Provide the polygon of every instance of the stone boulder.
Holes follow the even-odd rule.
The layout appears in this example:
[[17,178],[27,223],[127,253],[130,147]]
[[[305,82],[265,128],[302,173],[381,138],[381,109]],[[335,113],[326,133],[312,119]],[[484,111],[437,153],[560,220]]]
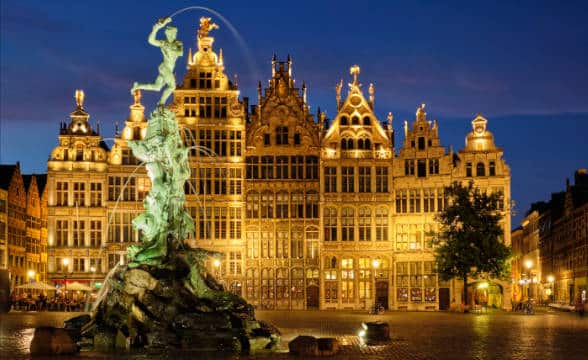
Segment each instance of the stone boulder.
[[306,357],[311,356],[318,356],[319,354],[318,342],[316,338],[312,336],[301,335],[289,342],[288,346],[290,354],[295,355]]
[[338,340],[334,338],[319,338],[317,341],[318,346],[319,356],[333,356],[338,354],[340,350],[340,346]]
[[35,356],[42,355],[61,355],[76,354],[79,350],[73,339],[71,338],[66,329],[50,327],[37,327],[35,330],[32,342],[31,341],[30,349],[31,355]]

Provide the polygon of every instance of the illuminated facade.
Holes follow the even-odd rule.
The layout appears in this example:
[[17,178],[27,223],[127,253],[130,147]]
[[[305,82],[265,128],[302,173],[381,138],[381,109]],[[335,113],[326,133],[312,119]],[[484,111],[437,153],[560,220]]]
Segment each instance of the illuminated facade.
[[[342,98],[342,83],[337,85],[337,114],[328,124],[324,113],[310,114],[306,86],[297,87],[292,74],[292,61],[272,59],[271,78],[265,90],[259,83],[257,104],[249,112],[248,98],[240,100],[236,77],[232,82],[225,74],[222,50],[214,51],[209,33],[198,33],[195,53],[190,49],[187,58],[187,71],[170,107],[176,114],[185,143],[190,149],[191,178],[186,184],[186,204],[195,222],[195,235],[188,241],[191,245],[224,252],[223,261],[208,264],[227,289],[244,297],[259,308],[292,309],[364,309],[376,302],[393,309],[447,309],[451,299],[460,300],[460,283],[442,283],[435,274],[429,232],[437,230],[434,217],[446,204],[443,188],[454,181],[473,182],[487,191],[503,191],[506,199],[499,206],[504,212],[505,243],[510,243],[510,171],[486,126],[487,120],[478,115],[472,122],[473,131],[467,135],[465,149],[455,153],[440,144],[437,121],[428,121],[423,104],[417,109],[415,122],[404,124],[404,143],[396,150],[391,113],[383,124],[374,113],[375,87],[370,83],[365,97],[358,79],[360,68],[351,67],[352,79],[346,97]],[[94,255],[101,259],[100,275],[125,258],[126,247],[139,239],[139,234],[132,229],[131,220],[142,208],[141,200],[149,188],[144,169],[135,162],[126,141],[143,138],[146,124],[138,93],[129,118],[110,152],[101,147],[99,135],[93,132],[77,133],[70,128],[79,122],[72,113],[72,126],[62,129],[59,147],[55,149],[49,164],[50,204],[49,240],[53,245],[54,272],[59,275],[58,259],[83,251],[87,252],[86,273]],[[97,193],[101,203],[76,206],[72,183],[77,176],[84,178],[101,185]],[[86,234],[90,232],[90,221],[100,221],[100,240],[96,246],[84,247],[72,241],[76,216],[84,216]],[[76,138],[91,153],[101,154],[102,158],[77,158]],[[56,245],[57,221],[67,221],[69,227],[61,232],[60,246]],[[57,183],[66,179],[69,200],[65,203],[63,185],[58,190]]]

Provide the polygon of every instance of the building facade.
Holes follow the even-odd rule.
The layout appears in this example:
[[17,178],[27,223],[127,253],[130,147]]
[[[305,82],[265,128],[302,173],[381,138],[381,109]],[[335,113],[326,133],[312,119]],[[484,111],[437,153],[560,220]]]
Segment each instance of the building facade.
[[[482,116],[475,117],[464,148],[456,153],[440,144],[437,122],[428,120],[423,105],[418,108],[410,127],[405,122],[403,145],[396,150],[391,113],[383,123],[374,113],[375,87],[370,83],[366,98],[359,82],[359,67],[354,66],[348,92],[343,99],[341,82],[336,86],[337,115],[329,122],[320,110],[313,116],[307,104],[307,86],[296,87],[291,57],[282,62],[273,56],[269,84],[264,90],[259,83],[257,104],[250,108],[248,98],[239,99],[237,79],[229,80],[225,73],[223,53],[213,49],[214,38],[206,32],[198,32],[195,52],[189,49],[185,78],[175,91],[171,109],[175,112],[184,142],[190,149],[191,178],[186,184],[186,204],[195,222],[195,233],[188,244],[225,253],[224,260],[207,264],[227,288],[262,309],[365,309],[376,302],[393,309],[448,309],[450,299],[460,299],[459,283],[440,281],[435,273],[431,233],[437,229],[434,217],[447,203],[442,189],[454,181],[473,182],[486,191],[503,191],[504,203],[497,205],[504,213],[505,243],[510,244],[510,171]],[[142,166],[135,161],[126,142],[143,138],[146,122],[138,93],[130,115],[110,151],[102,145],[99,133],[92,131],[80,101],[69,126],[62,126],[59,143],[48,164],[50,270],[56,283],[63,279],[63,258],[78,258],[77,269],[69,277],[84,280],[94,263],[97,275],[103,275],[117,263],[125,262],[126,246],[141,240],[130,222],[142,209],[141,201],[150,187]],[[80,194],[81,178],[86,201],[81,206]]]

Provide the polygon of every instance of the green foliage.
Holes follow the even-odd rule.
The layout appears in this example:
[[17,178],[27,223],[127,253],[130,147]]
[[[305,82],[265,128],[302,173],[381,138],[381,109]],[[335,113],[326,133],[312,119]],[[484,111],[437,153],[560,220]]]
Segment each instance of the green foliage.
[[466,187],[455,181],[451,186],[445,187],[445,193],[448,197],[449,201],[444,211],[439,214],[436,219],[441,225],[441,230],[435,237],[437,270],[442,280],[448,280],[456,277],[462,279],[484,275],[495,278],[503,278],[509,274],[509,266],[510,248],[503,243],[503,228],[498,224],[502,217],[496,205],[503,200],[503,193],[486,194],[470,182]]

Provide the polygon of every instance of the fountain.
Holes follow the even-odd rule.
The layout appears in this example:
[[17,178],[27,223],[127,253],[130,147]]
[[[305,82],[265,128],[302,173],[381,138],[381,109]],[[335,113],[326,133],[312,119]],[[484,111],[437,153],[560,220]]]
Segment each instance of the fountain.
[[[133,226],[141,232],[141,243],[128,248],[128,265],[119,265],[109,272],[90,316],[86,315],[66,321],[66,328],[83,347],[97,351],[111,351],[115,349],[178,349],[190,351],[224,351],[243,354],[274,350],[279,342],[279,331],[271,325],[255,319],[253,307],[240,297],[225,291],[204,266],[205,259],[220,258],[222,254],[188,246],[185,241],[194,230],[193,220],[184,207],[184,185],[190,174],[188,155],[190,149],[183,145],[175,114],[164,105],[176,86],[173,72],[177,58],[183,55],[183,45],[176,37],[177,29],[168,25],[165,29],[166,39],[156,39],[157,32],[171,22],[171,16],[157,20],[147,40],[154,46],[161,48],[163,58],[156,81],[151,84],[133,83],[132,94],[138,89],[159,91],[165,88],[159,101],[149,120],[146,135],[143,140],[128,142],[134,155],[145,164],[152,186],[144,201],[145,211],[133,220]],[[199,33],[207,33],[213,25],[208,18],[202,18]]]

